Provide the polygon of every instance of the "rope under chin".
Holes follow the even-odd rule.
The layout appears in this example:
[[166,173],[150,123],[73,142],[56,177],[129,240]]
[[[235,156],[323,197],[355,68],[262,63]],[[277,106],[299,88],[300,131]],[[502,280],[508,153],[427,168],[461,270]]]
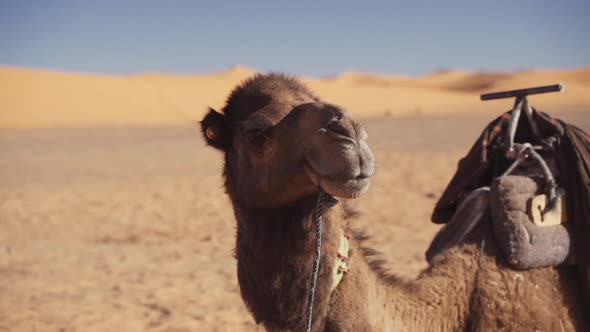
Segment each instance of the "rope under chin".
[[314,215],[315,223],[316,242],[313,268],[311,278],[311,284],[308,296],[307,316],[306,327],[306,332],[311,332],[312,325],[313,307],[317,280],[319,272],[321,249],[322,228],[323,218],[322,218],[324,206],[324,201],[327,194],[320,187],[319,189],[318,198]]

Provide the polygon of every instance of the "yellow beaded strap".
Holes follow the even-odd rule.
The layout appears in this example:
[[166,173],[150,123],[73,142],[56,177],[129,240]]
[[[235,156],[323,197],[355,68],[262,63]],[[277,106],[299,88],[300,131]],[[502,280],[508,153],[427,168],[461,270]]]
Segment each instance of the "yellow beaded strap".
[[340,238],[337,255],[335,259],[333,273],[333,282],[331,290],[334,291],[340,283],[344,275],[344,274],[348,273],[348,265],[349,243],[349,235],[345,233],[341,228],[340,231]]

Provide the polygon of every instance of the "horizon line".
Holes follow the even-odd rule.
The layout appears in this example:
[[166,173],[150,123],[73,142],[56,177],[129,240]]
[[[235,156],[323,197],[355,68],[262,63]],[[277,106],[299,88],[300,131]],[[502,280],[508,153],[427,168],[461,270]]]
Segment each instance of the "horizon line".
[[81,71],[66,69],[37,66],[16,65],[0,63],[0,68],[9,69],[50,72],[54,73],[75,74],[103,76],[107,76],[128,77],[146,75],[181,76],[195,76],[216,75],[230,73],[233,71],[248,71],[254,73],[282,73],[299,77],[321,79],[334,79],[346,74],[353,74],[377,76],[383,76],[402,77],[415,79],[436,74],[453,73],[461,72],[469,74],[512,74],[532,72],[578,71],[579,70],[590,70],[590,65],[557,67],[541,68],[535,68],[511,70],[469,70],[458,68],[443,68],[417,75],[402,73],[374,72],[370,72],[351,69],[347,69],[334,74],[326,75],[309,75],[297,74],[283,71],[267,70],[260,70],[241,64],[228,65],[225,69],[213,71],[205,71],[185,72],[169,71],[147,70],[132,72]]

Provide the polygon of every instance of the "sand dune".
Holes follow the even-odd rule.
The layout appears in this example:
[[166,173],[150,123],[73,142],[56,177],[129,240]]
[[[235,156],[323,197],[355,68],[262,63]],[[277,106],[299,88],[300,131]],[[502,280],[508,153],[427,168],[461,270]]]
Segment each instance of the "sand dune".
[[[220,108],[231,88],[255,72],[239,65],[223,72],[195,75],[178,75],[155,73],[145,73],[123,76],[73,73],[21,68],[0,67],[0,127],[64,127],[114,125],[162,125],[187,123],[200,119],[207,106]],[[511,73],[499,73],[452,71],[442,71],[415,78],[403,76],[383,75],[349,72],[330,78],[302,78],[310,87],[326,100],[343,105],[357,116],[364,117],[387,114],[396,115],[412,113],[437,114],[477,111],[488,111],[497,112],[510,107],[511,101],[507,100],[495,102],[481,103],[477,96],[483,92],[510,89],[561,82],[566,85],[565,93],[531,97],[542,109],[555,110],[582,109],[590,106],[590,95],[586,92],[590,84],[590,67],[572,70],[526,71]]]

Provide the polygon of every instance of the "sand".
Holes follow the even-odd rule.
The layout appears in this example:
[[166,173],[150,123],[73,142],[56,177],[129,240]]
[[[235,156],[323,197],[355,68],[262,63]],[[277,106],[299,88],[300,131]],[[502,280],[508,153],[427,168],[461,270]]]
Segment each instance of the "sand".
[[[236,262],[232,255],[236,224],[221,182],[222,155],[204,146],[195,123],[187,120],[203,113],[198,109],[206,103],[221,104],[230,87],[228,81],[239,81],[250,74],[246,68],[235,68],[230,72],[192,77],[147,74],[124,77],[3,69],[0,75],[1,124],[0,135],[0,307],[0,331],[254,331],[258,330],[240,299],[236,277]],[[424,105],[449,105],[473,98],[474,94],[451,90],[466,88],[455,83],[471,75],[456,72],[432,75],[416,79],[351,73],[331,79],[308,79],[308,84],[319,93],[353,105],[362,104],[363,95],[386,98],[374,101],[375,108],[353,108],[369,132],[369,142],[379,163],[368,194],[353,202],[363,213],[354,223],[374,236],[370,243],[389,258],[388,268],[410,279],[426,266],[423,253],[438,227],[429,221],[431,209],[455,170],[457,160],[464,154],[486,124],[510,104],[496,101],[489,111],[468,112],[460,107],[399,111],[392,106],[386,117],[384,108],[387,104],[416,106],[403,98],[387,97],[387,91],[406,91],[408,95],[428,97]],[[577,111],[573,107],[553,113],[590,131],[588,111]],[[563,71],[565,77],[581,87],[588,83],[587,77],[575,71]],[[187,112],[188,119],[160,110],[168,104]],[[520,80],[519,75],[552,75],[552,73],[512,73],[509,79]],[[575,95],[580,107],[586,107],[586,97]],[[6,112],[7,105],[23,112]],[[503,85],[504,74],[493,83]],[[551,107],[559,107],[550,98],[546,102]]]
[[[220,108],[231,89],[237,84],[253,74],[252,70],[238,65],[225,72],[195,75],[178,75],[150,73],[123,76],[71,73],[20,68],[0,67],[0,128],[70,127],[75,126],[116,126],[179,125],[200,119],[209,107]],[[495,112],[499,109],[509,109],[512,101],[506,100],[483,103],[479,101],[479,93],[558,83],[563,83],[566,87],[565,93],[534,96],[530,100],[549,111],[584,110],[590,106],[590,68],[568,70],[527,71],[512,73],[474,73],[455,71],[438,72],[420,77],[409,77],[348,72],[331,78],[302,78],[310,87],[325,100],[339,104],[347,108],[357,117],[367,117],[388,114],[393,115],[416,114],[443,114],[473,112]]]

